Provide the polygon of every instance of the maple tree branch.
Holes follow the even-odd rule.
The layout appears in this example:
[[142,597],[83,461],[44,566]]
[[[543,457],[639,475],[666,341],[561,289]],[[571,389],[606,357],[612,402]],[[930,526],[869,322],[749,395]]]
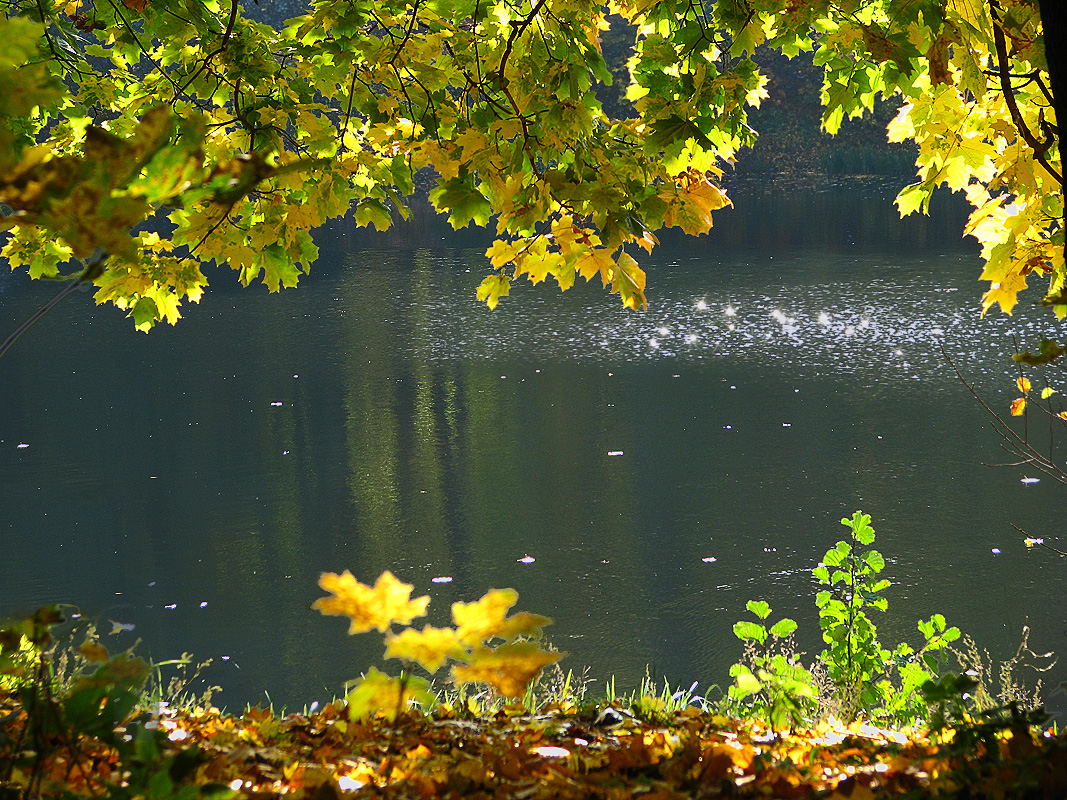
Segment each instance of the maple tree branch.
[[1061,483],[1067,484],[1067,473],[1043,454],[1038,452],[1027,439],[1019,436],[1005,420],[990,407],[967,380],[949,355],[943,344],[939,344],[942,354],[955,373],[958,379],[994,421],[993,429],[1005,442],[1002,446],[1009,452],[1024,459],[1024,463],[1032,464],[1037,469]]
[[202,59],[200,67],[193,74],[182,86],[179,92],[175,96],[174,100],[176,101],[180,95],[184,95],[185,91],[199,76],[209,65],[212,59],[226,50],[235,25],[238,9],[238,0],[231,0],[231,7],[228,22],[220,44],[216,49],[208,54]]
[[1035,545],[1039,546],[1058,554],[1062,556],[1067,556],[1067,552],[1063,551],[1045,543],[1043,539],[1031,537],[1026,531],[1013,523],[1010,525],[1017,531],[1026,537],[1026,543],[1028,547]]
[[46,314],[76,289],[84,283],[93,281],[104,272],[104,263],[108,254],[99,249],[87,262],[82,272],[60,292],[32,315],[0,344],[0,357],[2,357],[19,338]]
[[546,4],[547,0],[538,0],[528,16],[520,23],[512,22],[512,30],[506,43],[504,52],[498,66],[497,73],[497,80],[498,84],[503,91],[504,88],[504,73],[507,62],[511,55],[514,44],[517,39],[533,21],[537,15]]
[[1054,138],[1050,137],[1040,143],[1024,122],[1011,83],[1011,75],[1003,25],[1000,15],[1001,10],[999,0],[989,0],[993,24],[994,44],[997,55],[999,79],[1003,95],[1013,122],[1022,138],[1033,151],[1035,159],[1063,186],[1062,174],[1053,169],[1044,155],[1054,142]]

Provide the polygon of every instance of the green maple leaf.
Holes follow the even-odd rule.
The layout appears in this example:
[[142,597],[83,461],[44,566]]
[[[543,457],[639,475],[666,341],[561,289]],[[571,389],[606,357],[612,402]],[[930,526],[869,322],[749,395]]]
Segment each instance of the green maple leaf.
[[263,282],[271,292],[279,291],[279,285],[289,288],[297,285],[299,274],[295,264],[281,244],[271,244],[266,247],[257,259],[257,263],[263,270]]
[[355,208],[355,217],[357,225],[361,227],[373,224],[377,230],[383,231],[389,228],[392,222],[392,218],[388,210],[381,201],[373,198],[364,198],[358,202]]
[[487,224],[492,213],[492,208],[489,202],[470,181],[462,178],[453,178],[431,191],[430,199],[437,211],[449,213],[449,221],[455,229],[463,228],[473,222],[477,225],[483,226]]

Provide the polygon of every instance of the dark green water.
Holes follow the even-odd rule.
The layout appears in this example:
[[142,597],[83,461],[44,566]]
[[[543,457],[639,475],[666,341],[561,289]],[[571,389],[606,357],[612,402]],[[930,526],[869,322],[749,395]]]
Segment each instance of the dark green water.
[[[212,291],[176,325],[141,335],[115,310],[78,293],[41,321],[0,363],[0,612],[17,612],[58,600],[75,603],[110,631],[110,619],[136,628],[104,639],[115,648],[134,642],[160,660],[187,651],[217,660],[209,675],[230,707],[267,699],[294,707],[330,696],[382,655],[378,634],[347,637],[345,622],[309,611],[320,571],[349,569],[366,582],[387,568],[432,598],[430,620],[443,625],[451,602],[478,598],[488,587],[516,587],[522,608],[552,616],[551,642],[570,653],[563,665],[633,687],[648,668],[675,684],[722,684],[741,649],[730,628],[757,597],[799,620],[802,650],[821,650],[809,569],[845,531],[837,521],[858,508],[871,513],[892,581],[882,641],[917,640],[916,619],[940,611],[1000,659],[1012,654],[1027,623],[1036,649],[1067,651],[1067,559],[1025,549],[1012,523],[1055,544],[1066,490],[1023,469],[981,466],[1004,459],[986,419],[940,356],[942,341],[996,409],[1006,409],[1012,394],[1011,335],[1030,342],[1054,323],[1037,311],[978,319],[978,256],[959,236],[964,209],[945,201],[934,219],[898,222],[884,186],[827,191],[737,188],[738,209],[719,215],[712,237],[667,240],[646,264],[651,306],[645,315],[626,312],[599,287],[520,286],[492,313],[473,298],[485,268],[481,236],[450,237],[433,221],[385,236],[358,235],[339,225],[321,235],[323,258],[299,289],[272,296],[258,288],[240,290],[229,273],[214,274]],[[57,289],[5,273],[0,279],[0,333],[7,334]],[[1067,679],[1058,667],[1045,683]]]

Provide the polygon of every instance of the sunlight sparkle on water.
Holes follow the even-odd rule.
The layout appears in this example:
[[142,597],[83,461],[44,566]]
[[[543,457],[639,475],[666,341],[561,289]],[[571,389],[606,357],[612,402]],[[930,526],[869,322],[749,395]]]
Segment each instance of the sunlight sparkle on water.
[[733,317],[736,316],[737,310],[733,305],[727,305],[724,310],[724,314],[729,317]]
[[708,306],[705,300],[701,298],[696,304],[696,309],[702,311],[707,310]]

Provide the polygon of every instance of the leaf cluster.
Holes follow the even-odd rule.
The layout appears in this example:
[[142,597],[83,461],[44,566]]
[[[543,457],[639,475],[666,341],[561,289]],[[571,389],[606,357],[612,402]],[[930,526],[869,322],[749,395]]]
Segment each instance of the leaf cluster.
[[[419,665],[432,675],[450,661],[454,663],[449,674],[456,685],[487,684],[505,698],[521,698],[542,668],[563,658],[563,653],[545,651],[528,638],[540,635],[550,618],[525,612],[507,615],[519,597],[513,589],[491,590],[477,602],[452,604],[454,627],[438,628],[427,625],[420,630],[407,626],[414,618],[424,616],[430,597],[409,598],[413,587],[396,579],[388,570],[381,575],[373,587],[360,584],[348,570],[341,574],[324,573],[318,583],[333,595],[318,599],[312,606],[323,614],[347,616],[351,621],[349,634],[377,629],[387,633],[385,658],[398,658],[408,667]],[[395,679],[372,667],[348,694],[349,711],[353,719],[366,719],[381,715],[392,721],[407,711],[411,704],[432,705],[433,695],[428,681],[407,672]],[[406,625],[398,634],[391,631],[393,624]]]
[[[500,0],[318,0],[279,31],[248,18],[236,1],[13,0],[0,26],[0,226],[10,232],[2,255],[35,277],[57,277],[68,260],[107,254],[95,298],[126,310],[140,329],[178,320],[183,302],[199,302],[206,285],[204,264],[229,265],[244,285],[260,279],[271,291],[295,285],[319,255],[309,232],[329,219],[349,215],[356,225],[386,228],[407,215],[416,172],[433,174],[430,202],[456,226],[495,224],[497,237],[477,296],[493,308],[522,277],[536,284],[552,277],[561,289],[597,277],[630,308],[646,307],[646,280],[634,255],[657,245],[657,231],[673,225],[692,235],[710,230],[713,212],[731,203],[718,180],[755,137],[746,114],[766,97],[765,78],[754,58],[758,47],[790,57],[809,50],[823,73],[823,127],[834,134],[844,119],[869,112],[880,95],[904,100],[888,138],[918,143],[917,180],[896,199],[902,214],[926,210],[937,185],[965,192],[975,209],[965,230],[982,244],[985,310],[997,304],[1009,314],[1031,274],[1048,278],[1047,303],[1062,317],[1065,269],[1061,155],[1037,9],[1030,1],[860,0],[802,6],[786,0],[701,4],[639,0],[540,0],[527,7]],[[603,106],[597,89],[619,80],[628,106]],[[602,34],[611,29],[611,50],[629,55],[624,70],[605,61]]]

